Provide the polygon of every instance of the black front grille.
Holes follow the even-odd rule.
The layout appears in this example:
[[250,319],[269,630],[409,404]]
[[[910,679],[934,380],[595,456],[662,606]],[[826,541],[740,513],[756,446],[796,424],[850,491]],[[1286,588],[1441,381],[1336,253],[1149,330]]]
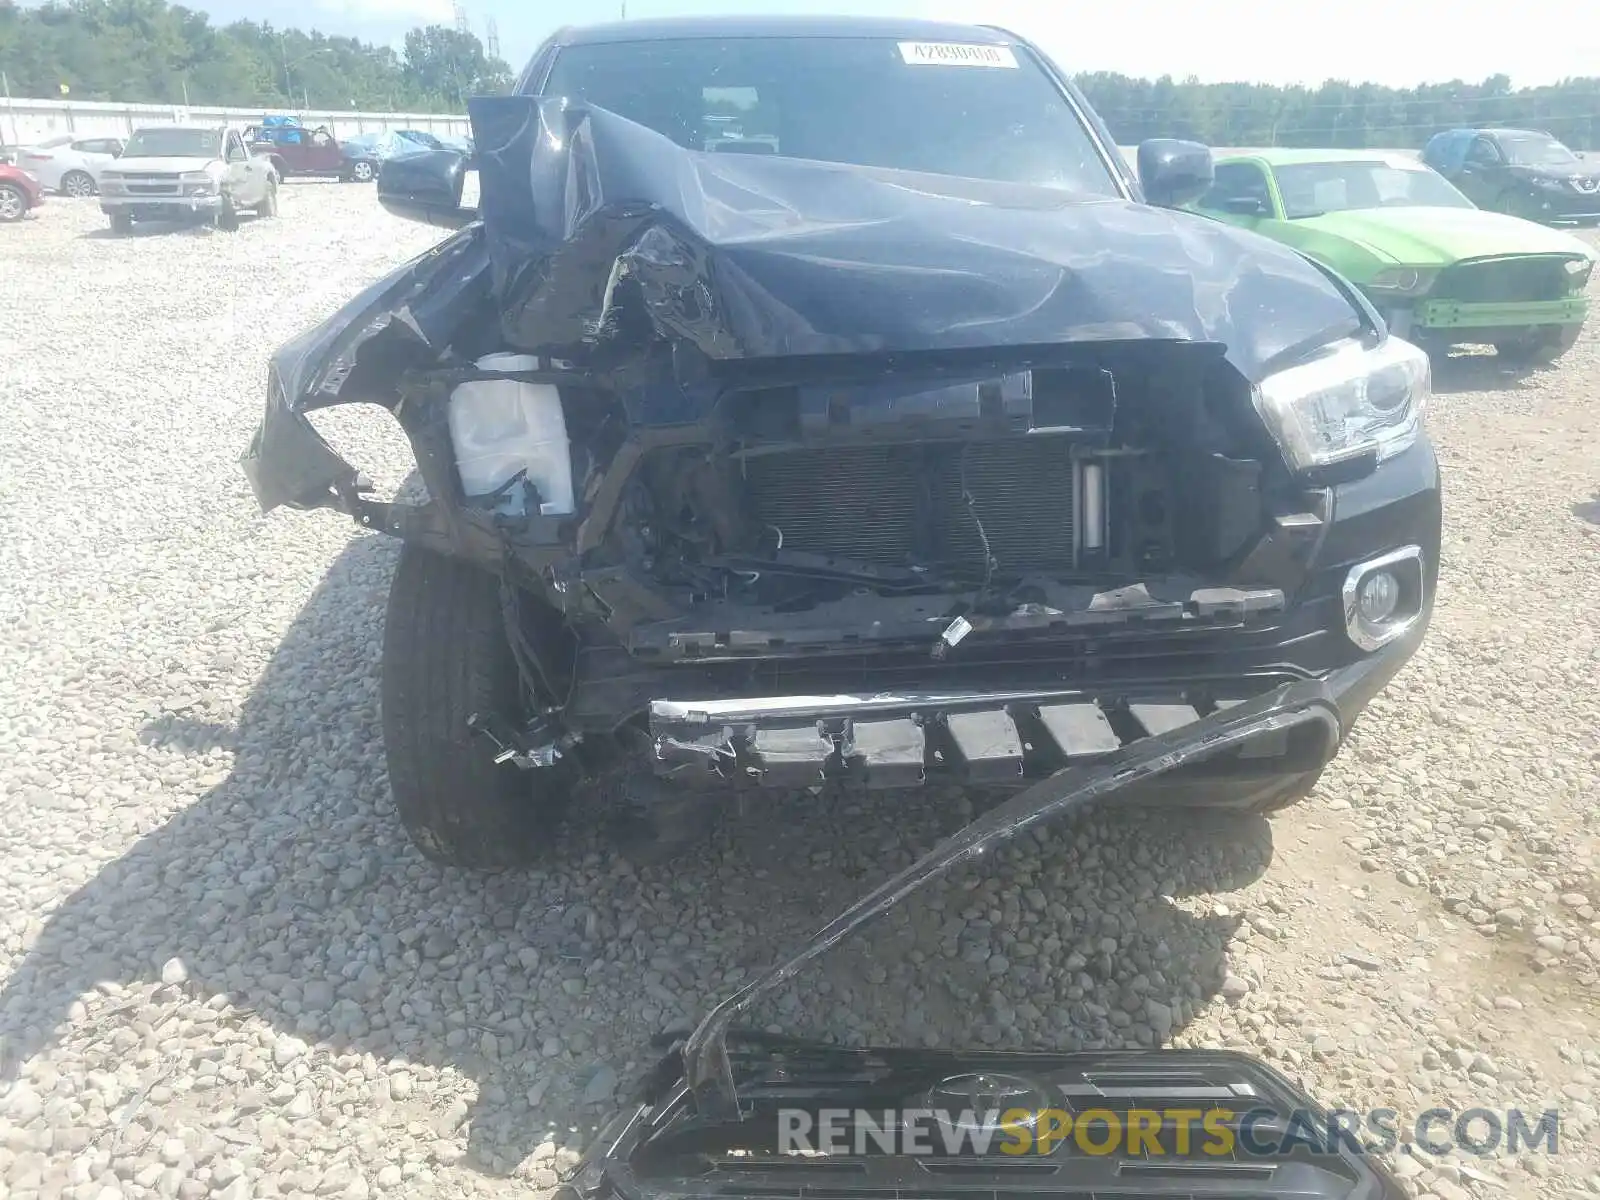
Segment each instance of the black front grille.
[[1520,257],[1459,263],[1442,272],[1431,293],[1432,298],[1474,303],[1541,301],[1561,299],[1569,291],[1569,279],[1564,264],[1566,260],[1559,257],[1524,256]]
[[1074,469],[1067,440],[1056,436],[964,443],[836,447],[754,457],[745,464],[747,495],[755,517],[782,532],[783,549],[842,557],[882,565],[927,565],[974,573],[983,572],[985,539],[999,574],[1071,568],[1074,554]]

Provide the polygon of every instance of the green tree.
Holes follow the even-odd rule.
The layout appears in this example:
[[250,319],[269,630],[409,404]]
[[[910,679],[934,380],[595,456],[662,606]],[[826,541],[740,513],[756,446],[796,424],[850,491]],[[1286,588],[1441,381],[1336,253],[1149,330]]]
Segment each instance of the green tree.
[[[355,39],[243,20],[218,28],[201,12],[160,0],[49,0],[36,7],[0,0],[0,64],[12,96],[57,96],[64,85],[74,99],[229,105],[267,109],[346,108],[460,112],[471,94],[507,90],[513,77],[506,63],[488,57],[476,36],[438,25],[408,32],[403,55]],[[1506,75],[1401,88],[1333,79],[1313,88],[1239,82],[1206,84],[1194,79],[1142,79],[1104,72],[1080,75],[1078,81],[1122,144],[1159,136],[1191,137],[1219,146],[1289,145],[1400,148],[1420,146],[1433,132],[1458,126],[1525,124],[1547,130],[1577,149],[1600,149],[1600,77],[1577,78],[1535,88],[1514,88]]]
[[512,75],[506,63],[488,57],[476,37],[446,29],[415,30],[408,36],[405,60],[389,49],[353,39],[247,21],[214,27],[204,13],[160,0],[54,0],[26,9],[14,0],[0,0],[0,65],[12,96],[53,97],[65,86],[73,99],[163,103],[215,104],[269,109],[350,108],[460,112],[470,94],[507,89]]
[[455,109],[461,109],[469,95],[505,91],[509,84],[509,70],[504,63],[487,57],[480,41],[470,33],[437,25],[411,30],[405,37],[404,72],[415,90],[423,94],[444,96]]
[[1507,75],[1495,75],[1477,84],[1460,81],[1403,88],[1331,79],[1314,88],[1257,84],[1137,79],[1106,72],[1079,75],[1078,82],[1121,144],[1130,144],[1155,136],[1191,137],[1219,146],[1243,147],[1263,145],[1416,148],[1435,132],[1459,126],[1527,125],[1548,131],[1578,150],[1600,149],[1600,77],[1575,78],[1540,87],[1513,89]]

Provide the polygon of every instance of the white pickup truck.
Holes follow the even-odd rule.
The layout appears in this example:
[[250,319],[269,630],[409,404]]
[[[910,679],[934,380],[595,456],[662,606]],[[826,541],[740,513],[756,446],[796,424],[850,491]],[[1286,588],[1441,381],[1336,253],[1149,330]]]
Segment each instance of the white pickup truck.
[[130,232],[134,220],[206,219],[222,229],[236,229],[241,210],[252,210],[262,217],[276,216],[278,178],[268,159],[250,154],[238,132],[219,126],[165,126],[141,128],[133,133],[116,163],[102,172],[100,180],[101,209],[109,217],[114,234]]

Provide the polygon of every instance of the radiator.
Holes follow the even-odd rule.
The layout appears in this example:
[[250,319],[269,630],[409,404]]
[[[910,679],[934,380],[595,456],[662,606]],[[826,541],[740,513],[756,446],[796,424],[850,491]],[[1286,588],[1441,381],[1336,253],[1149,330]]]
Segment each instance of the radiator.
[[839,556],[882,565],[919,565],[982,574],[985,538],[999,574],[1070,568],[1074,562],[1074,464],[1066,438],[1036,436],[979,442],[837,447],[751,457],[744,464],[747,501],[757,519],[781,531],[784,549]]

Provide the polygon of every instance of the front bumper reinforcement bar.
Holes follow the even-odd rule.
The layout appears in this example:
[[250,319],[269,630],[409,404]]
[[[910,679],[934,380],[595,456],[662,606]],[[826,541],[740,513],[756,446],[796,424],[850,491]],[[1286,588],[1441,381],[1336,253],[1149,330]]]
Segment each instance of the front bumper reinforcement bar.
[[737,1119],[740,1104],[725,1040],[730,1027],[760,996],[778,987],[849,935],[937,877],[1045,820],[1112,796],[1132,786],[1264,737],[1320,730],[1324,744],[1324,762],[1334,754],[1345,730],[1341,710],[1359,711],[1360,703],[1349,703],[1379,690],[1398,667],[1394,654],[1379,654],[1319,679],[1286,684],[1173,729],[1138,740],[1092,764],[1067,767],[1022,790],[967,825],[839,914],[795,954],[781,961],[713,1009],[686,1040],[683,1051],[685,1075],[697,1112],[716,1119]]

